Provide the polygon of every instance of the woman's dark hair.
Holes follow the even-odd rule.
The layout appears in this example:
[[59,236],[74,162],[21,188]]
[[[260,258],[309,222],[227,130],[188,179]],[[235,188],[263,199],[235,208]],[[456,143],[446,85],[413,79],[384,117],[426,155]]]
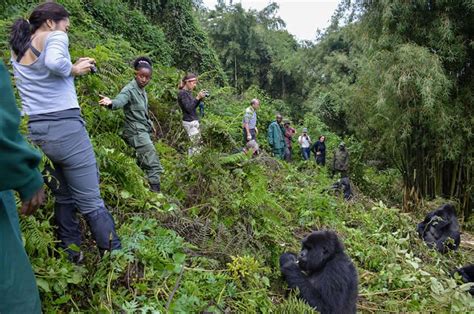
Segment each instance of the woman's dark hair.
[[138,71],[139,70],[142,68],[146,68],[152,70],[152,61],[148,58],[143,56],[136,58],[133,64],[134,69]]
[[189,72],[183,77],[178,86],[180,90],[181,89],[185,86],[186,82],[187,81],[195,79],[197,79],[197,75]]
[[52,2],[46,2],[36,7],[31,14],[28,20],[21,18],[16,20],[10,28],[10,38],[9,42],[12,49],[18,59],[22,58],[28,48],[31,36],[38,29],[48,20],[59,21],[69,17],[69,13],[67,11],[62,5]]
[[326,137],[324,135],[320,135],[319,138],[320,141],[322,137]]

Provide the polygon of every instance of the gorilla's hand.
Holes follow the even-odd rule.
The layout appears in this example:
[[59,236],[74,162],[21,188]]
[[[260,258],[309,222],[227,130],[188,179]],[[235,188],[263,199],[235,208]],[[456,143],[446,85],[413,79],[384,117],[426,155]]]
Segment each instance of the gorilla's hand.
[[296,265],[297,263],[297,258],[295,254],[286,252],[288,253],[285,253],[280,256],[280,268],[282,269],[287,268],[293,265]]

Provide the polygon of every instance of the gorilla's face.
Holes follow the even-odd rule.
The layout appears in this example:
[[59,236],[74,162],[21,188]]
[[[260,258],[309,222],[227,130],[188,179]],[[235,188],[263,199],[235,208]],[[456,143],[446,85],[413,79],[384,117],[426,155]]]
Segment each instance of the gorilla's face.
[[331,259],[340,247],[337,237],[334,240],[334,235],[325,231],[317,231],[302,240],[302,249],[298,257],[298,262],[299,266],[303,271],[312,272],[318,271],[320,269],[325,265],[327,261]]

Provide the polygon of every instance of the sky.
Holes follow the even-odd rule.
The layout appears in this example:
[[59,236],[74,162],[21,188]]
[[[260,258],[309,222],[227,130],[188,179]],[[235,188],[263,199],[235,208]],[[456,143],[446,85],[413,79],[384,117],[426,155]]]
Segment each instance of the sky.
[[[233,0],[234,4],[240,2],[245,9],[255,9],[259,11],[272,2],[278,3],[280,7],[277,14],[285,21],[288,32],[294,35],[298,40],[315,40],[316,36],[316,29],[322,30],[328,26],[332,15],[336,9],[340,0],[259,0]],[[203,0],[205,6],[212,9],[217,5],[217,0]],[[227,5],[230,0],[226,0]]]

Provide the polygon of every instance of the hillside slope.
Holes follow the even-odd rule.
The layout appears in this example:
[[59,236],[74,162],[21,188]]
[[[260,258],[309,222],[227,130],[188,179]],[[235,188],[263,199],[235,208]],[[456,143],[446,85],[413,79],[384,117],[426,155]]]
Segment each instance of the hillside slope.
[[[256,158],[237,152],[241,141],[240,126],[242,114],[250,99],[256,97],[262,99],[262,109],[259,113],[260,143],[265,143],[265,128],[282,105],[252,88],[242,95],[235,96],[232,88],[219,86],[220,82],[212,75],[201,78],[201,85],[213,91],[206,105],[206,115],[203,121],[204,150],[200,156],[186,157],[187,141],[175,101],[176,84],[183,73],[170,65],[175,62],[160,27],[147,24],[148,18],[138,11],[116,15],[107,24],[95,20],[91,12],[99,10],[104,14],[112,8],[109,3],[98,7],[99,1],[62,1],[72,14],[71,41],[71,57],[90,56],[97,60],[99,73],[77,79],[76,86],[85,120],[94,145],[101,176],[101,192],[115,218],[124,249],[100,259],[88,233],[84,233],[85,265],[73,266],[55,247],[54,229],[51,224],[52,199],[32,217],[23,218],[21,222],[25,244],[36,274],[44,312],[168,312],[311,312],[309,308],[292,295],[288,298],[278,267],[278,257],[283,251],[299,249],[299,239],[312,230],[327,228],[336,230],[344,241],[348,253],[357,267],[360,281],[358,309],[363,312],[402,311],[474,311],[474,302],[470,295],[449,276],[450,270],[474,261],[473,246],[462,245],[459,251],[442,255],[427,248],[415,234],[416,218],[360,193],[349,203],[326,191],[332,182],[327,170],[309,162],[281,163],[265,153]],[[150,103],[160,135],[155,145],[166,171],[163,180],[163,196],[149,192],[142,172],[136,165],[133,152],[120,137],[123,114],[97,107],[98,94],[114,95],[134,76],[129,64],[138,54],[150,54],[157,64],[153,80],[147,89]],[[0,24],[0,45],[3,59],[8,60],[7,28],[15,16],[2,17]],[[138,37],[128,34],[128,29],[142,22],[146,22]],[[22,12],[29,6],[19,4],[5,12]],[[374,189],[393,192],[395,188],[385,188],[380,182],[374,184]],[[339,139],[331,135],[327,146],[333,149]],[[427,210],[437,204],[429,204]]]

